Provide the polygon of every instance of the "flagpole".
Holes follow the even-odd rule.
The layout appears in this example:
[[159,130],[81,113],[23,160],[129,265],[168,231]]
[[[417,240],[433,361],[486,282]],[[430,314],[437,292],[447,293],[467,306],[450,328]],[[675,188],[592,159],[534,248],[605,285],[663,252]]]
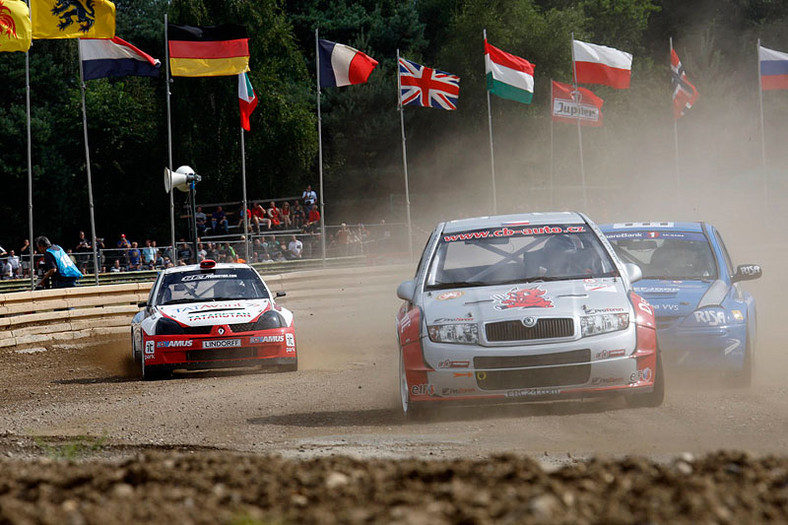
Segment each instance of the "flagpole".
[[585,176],[582,136],[580,114],[579,110],[582,101],[577,86],[577,76],[576,63],[574,49],[574,32],[571,33],[572,45],[572,56],[573,78],[573,85],[575,93],[577,93],[575,102],[578,106],[577,119],[577,124],[579,147],[579,151],[581,174],[581,178],[583,210],[587,212],[587,194]]
[[244,230],[245,252],[245,258],[247,263],[249,263],[249,219],[247,195],[245,151],[245,135],[243,126],[240,127],[242,167],[242,180],[243,202]]
[[317,89],[318,134],[319,138],[319,176],[320,198],[320,223],[321,239],[322,261],[323,267],[326,267],[326,241],[324,205],[323,167],[322,132],[321,101],[320,74],[320,57],[318,27],[315,31],[316,45],[316,67]]
[[553,111],[554,89],[553,80],[551,77],[550,83],[551,87],[550,108],[550,158],[549,177],[550,199],[550,206],[553,210],[555,206],[554,177],[554,132]]
[[[171,107],[170,76],[169,50],[168,43],[168,16],[165,12],[164,18],[165,44],[166,82],[167,119],[168,135],[168,161],[170,173],[172,173],[173,169],[172,138]],[[176,266],[177,262],[175,239],[175,225],[174,202],[173,188],[171,186],[169,193],[170,216],[171,236],[171,252],[170,259],[172,264]]]
[[[32,164],[32,145],[31,122],[31,99],[30,70],[30,58],[29,50],[25,52],[26,58],[26,98],[27,142],[28,185],[28,203],[29,237],[30,265],[29,270],[31,283],[31,290],[35,290],[36,280],[36,276],[34,260],[35,247],[33,221],[33,187]],[[28,11],[32,19],[32,11],[30,8],[28,0]]]
[[763,98],[762,71],[760,55],[761,42],[760,37],[757,41],[757,47],[758,73],[759,96],[760,112],[761,145],[762,161],[762,167],[765,169],[767,165],[766,162],[765,128],[764,121]]
[[89,148],[86,108],[86,86],[84,76],[81,41],[78,39],[78,52],[80,79],[82,109],[83,133],[85,147],[86,165],[87,181],[88,185],[89,207],[92,242],[92,250],[94,269],[95,283],[98,287],[99,281],[99,271],[96,244],[96,234],[94,204],[92,184],[92,175]]
[[399,70],[399,49],[397,49],[397,90],[398,109],[400,113],[401,127],[402,150],[403,158],[406,210],[408,234],[408,245],[410,261],[412,261],[414,256],[413,248],[412,235],[411,209],[410,204],[406,146],[406,137],[404,123],[404,108],[402,104],[402,97],[401,84]]
[[[489,136],[490,140],[491,168],[492,180],[491,178],[492,188],[492,196],[493,214],[497,215],[497,205],[496,186],[495,169],[494,156],[493,135],[491,109],[491,101],[489,85],[486,90],[488,120]],[[486,28],[483,31],[485,45],[487,41]]]
[[[677,118],[673,114],[674,144],[675,170],[676,172],[676,189],[678,195],[681,188],[680,157],[679,156],[679,144]],[[670,51],[669,60],[672,60],[673,47],[672,36],[669,37]],[[669,65],[673,65],[670,61]],[[675,97],[675,91],[673,96]]]

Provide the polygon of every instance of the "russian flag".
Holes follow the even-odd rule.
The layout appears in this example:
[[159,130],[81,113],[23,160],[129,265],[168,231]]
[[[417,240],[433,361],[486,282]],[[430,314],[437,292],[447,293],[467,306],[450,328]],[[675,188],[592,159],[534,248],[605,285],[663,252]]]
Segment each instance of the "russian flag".
[[351,47],[326,40],[319,39],[319,61],[320,87],[340,87],[349,85],[366,83],[371,73],[378,63],[377,61],[363,53]]
[[632,54],[609,47],[573,40],[573,52],[577,83],[600,84],[619,89],[629,88],[631,74]]
[[140,76],[148,76],[155,77],[159,75],[160,62],[122,39],[115,37],[111,39],[80,39],[79,42],[82,60],[84,79],[89,80],[107,77]]
[[781,52],[773,50],[760,46],[759,51],[760,70],[762,90],[783,90],[788,89],[788,53]]

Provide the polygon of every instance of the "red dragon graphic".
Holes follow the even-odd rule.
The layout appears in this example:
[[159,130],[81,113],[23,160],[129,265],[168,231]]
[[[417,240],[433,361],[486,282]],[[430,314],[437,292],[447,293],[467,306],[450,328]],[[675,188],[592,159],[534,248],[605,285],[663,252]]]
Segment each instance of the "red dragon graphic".
[[502,310],[516,308],[553,308],[554,306],[550,299],[543,297],[546,291],[538,288],[512,288],[504,294],[494,295],[495,309]]
[[0,0],[0,36],[6,36],[10,39],[18,39],[16,28],[15,20],[9,7],[5,6],[3,0]]

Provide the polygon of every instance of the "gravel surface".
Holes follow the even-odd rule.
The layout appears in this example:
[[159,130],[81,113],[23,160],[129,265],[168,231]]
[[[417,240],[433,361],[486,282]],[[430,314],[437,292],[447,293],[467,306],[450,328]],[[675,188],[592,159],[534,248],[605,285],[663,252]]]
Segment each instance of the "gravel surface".
[[386,522],[401,523],[612,522],[702,523],[788,522],[788,412],[788,383],[784,376],[788,360],[780,345],[780,301],[770,301],[769,291],[782,289],[780,278],[748,285],[759,299],[761,343],[753,388],[733,390],[715,375],[669,373],[666,404],[656,409],[629,409],[621,399],[451,408],[426,421],[406,422],[399,415],[394,314],[399,303],[392,290],[413,271],[409,269],[370,279],[361,269],[353,280],[337,285],[329,274],[311,294],[293,294],[282,302],[295,312],[300,364],[299,372],[221,371],[181,374],[171,381],[142,382],[131,360],[127,337],[0,351],[0,523],[107,523],[136,521],[193,523]]

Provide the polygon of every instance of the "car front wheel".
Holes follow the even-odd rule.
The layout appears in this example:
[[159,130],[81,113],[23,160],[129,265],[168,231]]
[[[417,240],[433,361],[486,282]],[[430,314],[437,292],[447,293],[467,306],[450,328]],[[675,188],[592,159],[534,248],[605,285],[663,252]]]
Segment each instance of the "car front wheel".
[[652,392],[645,394],[634,394],[626,396],[626,401],[630,407],[637,408],[657,407],[663,404],[665,393],[665,384],[664,369],[662,363],[661,353],[658,349],[657,354],[657,362],[653,389]]

